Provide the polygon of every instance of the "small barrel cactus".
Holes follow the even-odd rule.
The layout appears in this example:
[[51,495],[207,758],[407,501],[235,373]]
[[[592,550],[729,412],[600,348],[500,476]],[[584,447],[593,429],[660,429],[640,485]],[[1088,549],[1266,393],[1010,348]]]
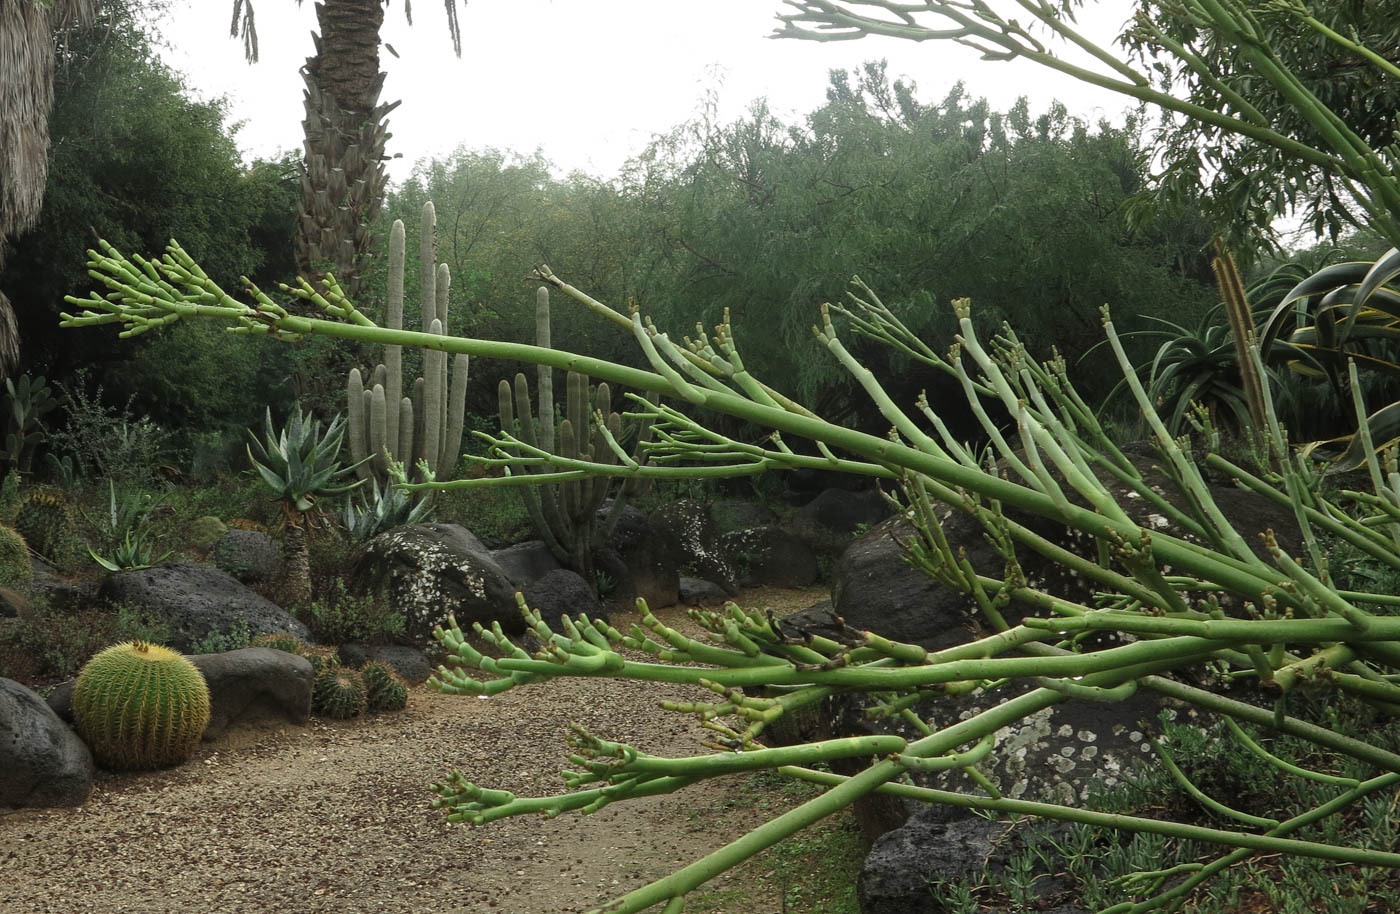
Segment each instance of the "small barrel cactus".
[[138,641],[118,644],[96,654],[80,671],[72,697],[75,726],[102,767],[118,770],[143,770],[175,765],[188,759],[197,747],[210,719],[210,696],[203,674],[182,654],[161,646]]
[[316,676],[313,686],[312,699],[312,708],[315,713],[335,719],[348,719],[365,712],[367,705],[367,695],[364,680],[358,671],[340,667],[327,667]]
[[0,586],[12,586],[27,582],[33,578],[33,569],[27,544],[22,536],[11,528],[0,525]]
[[227,533],[229,528],[218,517],[211,515],[204,515],[196,518],[190,522],[186,532],[191,544],[198,547],[207,547]]
[[73,513],[68,501],[59,493],[47,489],[31,493],[21,504],[14,525],[31,549],[49,559],[59,558],[71,543],[73,532]]
[[396,711],[404,709],[407,703],[407,683],[388,665],[377,660],[364,665],[360,671],[366,686],[368,710],[375,712],[386,711]]
[[340,660],[337,650],[334,646],[321,646],[303,645],[300,654],[306,658],[312,665],[313,673],[317,676],[327,670],[340,668]]

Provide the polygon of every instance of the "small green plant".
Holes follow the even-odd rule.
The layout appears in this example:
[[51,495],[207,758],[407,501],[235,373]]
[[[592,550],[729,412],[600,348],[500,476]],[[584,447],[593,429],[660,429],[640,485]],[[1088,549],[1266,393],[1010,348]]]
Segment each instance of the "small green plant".
[[328,666],[317,674],[313,684],[312,705],[314,713],[335,719],[350,719],[364,712],[367,707],[368,698],[365,683],[359,672],[339,666]]
[[314,600],[302,614],[317,641],[328,644],[358,643],[363,644],[382,644],[390,642],[404,631],[405,620],[402,614],[391,609],[387,604],[371,595],[357,595],[350,592],[342,579],[336,578],[331,583],[330,591],[324,599]]
[[210,718],[210,696],[203,675],[186,657],[167,648],[138,641],[115,645],[94,656],[80,672],[73,694],[74,723],[101,766],[117,770],[148,769],[170,766],[187,760],[198,746]]
[[282,651],[300,656],[304,656],[308,646],[294,635],[279,632],[262,635],[255,638],[249,643],[249,647],[263,647]]
[[406,682],[387,664],[375,660],[364,665],[360,670],[366,689],[368,710],[373,712],[398,711],[406,707],[408,691]]
[[153,488],[158,482],[157,472],[167,452],[170,434],[148,417],[137,417],[130,410],[130,398],[122,408],[111,408],[103,402],[103,389],[99,386],[88,393],[85,373],[79,372],[73,384],[62,386],[67,402],[67,417],[65,423],[50,434],[50,448],[60,458],[69,457],[75,476],[88,479],[104,479],[139,488]]
[[427,520],[432,515],[432,502],[425,499],[417,501],[390,484],[381,490],[377,479],[371,479],[371,489],[367,492],[362,489],[360,493],[362,497],[358,500],[352,495],[347,498],[341,519],[351,541],[357,543],[365,542],[382,532],[402,525],[419,523]]
[[160,563],[172,554],[174,550],[168,550],[158,555],[153,554],[152,548],[146,540],[146,531],[136,531],[128,530],[122,539],[105,555],[97,553],[89,546],[87,550],[90,557],[100,566],[110,572],[121,572],[145,569]]
[[190,645],[190,654],[212,654],[223,653],[248,647],[253,637],[247,623],[242,620],[236,620],[226,632],[212,631]]

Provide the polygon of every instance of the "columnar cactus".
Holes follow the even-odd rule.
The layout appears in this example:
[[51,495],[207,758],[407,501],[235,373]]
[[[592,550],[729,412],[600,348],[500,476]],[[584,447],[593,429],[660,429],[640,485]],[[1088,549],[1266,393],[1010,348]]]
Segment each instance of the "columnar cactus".
[[[611,409],[611,390],[606,382],[591,388],[585,375],[568,372],[563,418],[555,427],[551,368],[539,366],[540,412],[532,417],[528,382],[523,372],[516,375],[514,386],[502,379],[497,390],[502,430],[531,445],[567,458],[612,463],[619,462],[615,445],[623,440],[622,418]],[[534,528],[559,561],[593,583],[593,558],[595,551],[607,542],[628,498],[642,494],[650,487],[651,479],[631,478],[614,492],[610,477],[599,477],[518,487]],[[547,347],[550,340],[548,289],[540,287],[536,298],[537,345]],[[639,431],[631,459],[637,460],[652,429],[646,424]],[[606,503],[608,507],[606,515],[598,516]]]
[[189,758],[197,747],[210,719],[210,696],[203,674],[182,654],[161,646],[138,641],[118,644],[99,652],[84,666],[77,679],[72,698],[75,725],[100,765],[114,770],[146,770],[178,764]]
[[[356,367],[348,376],[347,391],[351,452],[356,463],[373,456],[357,470],[363,480],[374,480],[382,487],[389,485],[389,461],[403,461],[411,474],[421,460],[438,480],[451,477],[461,450],[468,375],[468,356],[456,354],[449,369],[446,352],[425,350],[422,374],[405,393],[402,374],[402,346],[386,344],[384,359],[367,377]],[[430,201],[424,205],[421,237],[422,331],[443,336],[447,335],[450,274],[447,265],[435,263],[435,209]],[[389,329],[402,330],[406,239],[402,220],[396,220],[391,230],[386,324]]]

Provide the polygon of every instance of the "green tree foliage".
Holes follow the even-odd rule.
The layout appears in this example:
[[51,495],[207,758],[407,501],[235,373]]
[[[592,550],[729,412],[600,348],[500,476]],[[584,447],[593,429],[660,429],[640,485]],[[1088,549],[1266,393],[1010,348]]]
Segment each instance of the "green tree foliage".
[[[657,259],[646,310],[668,324],[685,316],[716,322],[727,308],[737,323],[776,329],[744,344],[775,385],[809,401],[822,415],[840,415],[856,389],[831,366],[801,356],[815,303],[842,298],[841,278],[857,273],[889,295],[886,301],[917,335],[943,334],[952,328],[945,302],[966,295],[977,301],[984,329],[1010,319],[1027,339],[1056,344],[1072,361],[1100,338],[1097,307],[1111,301],[1130,329],[1139,314],[1197,314],[1213,300],[1209,288],[1182,276],[1183,263],[1197,268],[1206,233],[1200,222],[1178,209],[1164,210],[1161,218],[1132,232],[1123,217],[1123,203],[1143,188],[1147,156],[1134,121],[1122,129],[1084,124],[1058,105],[1035,117],[1024,100],[1001,114],[957,85],[938,103],[921,102],[912,83],[889,79],[883,63],[870,63],[857,73],[832,72],[826,103],[801,125],[786,125],[760,104],[739,122],[721,126],[705,115],[654,144],[630,175],[627,192],[643,201]],[[1103,395],[1107,376],[1090,373],[1077,378],[1088,396]],[[881,377],[899,377],[905,367],[871,351]],[[939,380],[927,373],[909,377],[914,390]]]
[[[1272,239],[1275,217],[1294,211],[1318,234],[1338,238],[1345,228],[1361,226],[1366,221],[1335,172],[1315,166],[1277,148],[1228,131],[1204,130],[1198,121],[1164,116],[1158,142],[1162,160],[1155,199],[1192,200],[1207,208],[1219,226],[1242,242],[1238,247],[1248,252],[1250,243]],[[1327,37],[1327,30],[1358,39],[1386,61],[1400,59],[1400,4],[1391,0],[1363,3],[1358,0],[1308,5],[1288,0],[1251,9],[1262,33],[1279,62],[1371,148],[1382,149],[1394,142],[1395,112],[1400,109],[1400,82],[1352,49]],[[1276,86],[1261,78],[1245,58],[1240,43],[1223,38],[1176,5],[1140,2],[1133,27],[1124,36],[1136,57],[1164,89],[1211,110],[1251,116],[1250,110],[1228,95],[1229,89],[1248,97],[1248,107],[1275,131],[1314,147],[1325,146],[1325,138]],[[1210,68],[1211,77],[1160,51],[1164,40],[1188,49]]]
[[[119,2],[104,3],[94,27],[73,33],[68,56],[55,74],[55,104],[49,123],[53,142],[44,208],[33,230],[14,241],[0,284],[12,291],[29,364],[44,366],[51,377],[68,377],[78,366],[91,365],[94,377],[119,404],[135,393],[133,411],[179,429],[239,428],[256,421],[266,398],[285,399],[280,391],[292,370],[293,359],[201,327],[188,326],[141,346],[115,346],[101,335],[81,341],[54,333],[62,298],[90,282],[79,265],[97,236],[119,238],[134,246],[160,246],[174,235],[199,250],[212,275],[234,284],[244,273],[265,284],[291,276],[292,214],[297,191],[292,161],[266,162],[244,168],[221,102],[191,100],[179,76],[163,65],[135,13]],[[189,392],[178,401],[157,394],[165,386]]]

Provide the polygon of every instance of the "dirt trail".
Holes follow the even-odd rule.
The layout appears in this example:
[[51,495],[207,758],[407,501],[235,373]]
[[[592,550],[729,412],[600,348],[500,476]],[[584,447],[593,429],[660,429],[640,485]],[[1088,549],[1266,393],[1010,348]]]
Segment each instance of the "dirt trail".
[[[570,721],[657,754],[695,754],[703,732],[694,720],[657,710],[661,699],[696,699],[699,689],[575,678],[522,688],[484,699],[413,689],[406,711],[346,722],[312,721],[309,726],[253,725],[237,728],[177,769],[137,775],[100,775],[93,796],[82,808],[0,813],[0,914],[145,914],[353,912],[357,914],[445,914],[579,912],[659,877],[740,835],[751,825],[740,816],[707,816],[705,788],[620,804],[593,815],[510,819],[479,827],[451,824],[430,807],[426,786],[456,766],[476,782],[530,796],[563,791],[564,735]],[[762,899],[762,886],[744,914],[779,908],[777,893]]]

